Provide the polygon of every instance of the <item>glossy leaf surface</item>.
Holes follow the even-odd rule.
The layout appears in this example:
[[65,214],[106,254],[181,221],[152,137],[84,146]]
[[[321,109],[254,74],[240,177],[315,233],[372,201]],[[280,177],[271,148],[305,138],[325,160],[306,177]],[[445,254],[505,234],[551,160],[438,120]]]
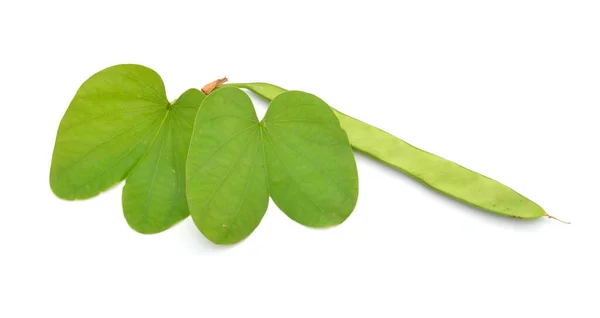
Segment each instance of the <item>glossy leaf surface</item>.
[[303,92],[293,91],[282,94],[272,102],[263,121],[259,122],[249,97],[237,88],[223,88],[214,92],[207,97],[197,115],[186,168],[187,174],[187,196],[191,214],[197,226],[206,237],[217,244],[231,244],[243,240],[258,226],[267,208],[269,193],[278,207],[294,220],[304,225],[314,227],[325,227],[340,224],[350,215],[356,203],[358,192],[358,182],[356,166],[347,137],[329,106],[315,96]]

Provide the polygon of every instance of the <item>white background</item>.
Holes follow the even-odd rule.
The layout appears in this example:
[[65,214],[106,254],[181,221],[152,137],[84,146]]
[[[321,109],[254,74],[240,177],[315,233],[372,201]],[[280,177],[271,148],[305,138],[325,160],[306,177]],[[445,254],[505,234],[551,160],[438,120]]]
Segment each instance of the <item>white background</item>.
[[[600,9],[598,1],[339,1],[242,1],[173,1],[128,3],[124,1],[53,1],[3,1],[0,7],[1,152],[0,157],[0,317],[350,317],[600,317],[599,203]],[[505,183],[543,206],[549,213],[572,222],[570,226],[546,219],[528,222],[491,215],[449,200],[394,170],[359,155],[360,197],[355,211],[343,225],[327,230],[310,230],[291,221],[271,203],[262,223],[249,239],[233,247],[216,247],[203,238],[189,219],[162,234],[144,236],[129,229],[121,212],[120,186],[88,201],[68,202],[54,197],[47,181],[57,125],[79,85],[94,72],[119,63],[138,63],[153,68],[163,77],[171,100],[190,87],[199,87],[226,74],[234,82],[263,81],[316,94],[339,110],[386,130],[419,147],[442,156]],[[257,102],[258,114],[263,114],[267,105]]]

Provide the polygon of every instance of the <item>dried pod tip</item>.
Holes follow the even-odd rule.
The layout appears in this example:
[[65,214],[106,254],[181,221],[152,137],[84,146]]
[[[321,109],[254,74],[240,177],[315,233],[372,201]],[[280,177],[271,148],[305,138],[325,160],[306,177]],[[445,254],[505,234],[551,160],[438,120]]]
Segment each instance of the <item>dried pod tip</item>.
[[572,224],[569,222],[567,222],[559,219],[553,216],[549,215],[546,216],[550,219],[553,219],[565,224]]
[[208,95],[216,88],[220,85],[228,81],[227,77],[222,77],[224,78],[219,79],[207,84],[201,89],[204,94]]

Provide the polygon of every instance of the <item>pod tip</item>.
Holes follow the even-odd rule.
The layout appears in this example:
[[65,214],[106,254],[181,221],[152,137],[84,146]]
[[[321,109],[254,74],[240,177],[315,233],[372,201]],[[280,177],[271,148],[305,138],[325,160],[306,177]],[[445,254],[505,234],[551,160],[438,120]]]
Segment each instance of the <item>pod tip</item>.
[[550,215],[548,215],[546,216],[550,219],[553,219],[565,224],[571,224],[570,222],[564,221],[560,219]]

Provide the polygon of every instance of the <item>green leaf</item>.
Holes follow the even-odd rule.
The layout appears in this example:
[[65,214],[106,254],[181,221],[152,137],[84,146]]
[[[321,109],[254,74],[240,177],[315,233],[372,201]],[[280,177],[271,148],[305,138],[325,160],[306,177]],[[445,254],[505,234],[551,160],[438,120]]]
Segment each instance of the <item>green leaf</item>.
[[208,95],[197,114],[186,167],[187,182],[186,187],[188,203],[193,220],[200,231],[213,242],[219,244],[233,244],[246,238],[259,224],[268,206],[268,193],[258,119],[248,95],[238,89],[223,89]]
[[185,92],[177,102],[172,105],[168,102],[163,82],[159,75],[151,69],[138,65],[117,65],[103,70],[93,75],[80,87],[61,121],[57,134],[50,173],[50,186],[57,196],[68,200],[85,199],[93,197],[130,176],[123,190],[123,207],[126,218],[131,227],[142,233],[156,233],[168,228],[188,215],[183,187],[185,179],[183,169],[187,152],[187,144],[191,135],[192,121],[199,106],[204,98],[204,94],[194,88]]
[[271,103],[263,121],[266,159],[271,196],[275,204],[292,219],[304,225],[312,227],[325,227],[340,224],[350,215],[354,208],[358,197],[358,179],[355,160],[347,137],[331,109],[324,101],[313,95],[298,91],[290,91],[277,96]]
[[161,128],[148,152],[139,162],[127,178],[123,191],[122,201],[124,214],[129,225],[138,232],[145,233],[155,233],[163,231],[189,216],[185,193],[185,165],[195,114],[204,97],[203,93],[195,89],[190,89],[183,94],[171,107],[165,114]]
[[291,91],[281,95],[272,102],[263,121],[259,122],[249,97],[242,91],[236,88],[224,88],[215,91],[206,98],[197,114],[186,165],[188,203],[193,220],[201,232],[211,241],[218,244],[231,244],[241,241],[253,232],[260,222],[267,208],[269,192],[278,207],[294,220],[304,225],[314,227],[326,227],[342,223],[351,213],[356,203],[358,192],[358,182],[356,166],[346,135],[328,105],[313,95],[296,91]]

